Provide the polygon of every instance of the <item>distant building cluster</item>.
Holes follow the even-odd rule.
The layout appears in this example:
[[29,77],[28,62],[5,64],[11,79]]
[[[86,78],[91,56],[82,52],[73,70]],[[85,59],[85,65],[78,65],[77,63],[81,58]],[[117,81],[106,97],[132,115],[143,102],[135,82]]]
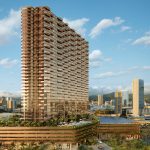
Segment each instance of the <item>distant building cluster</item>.
[[108,100],[104,100],[104,96],[102,95],[98,95],[98,99],[96,103],[92,102],[95,106],[91,108],[94,110],[114,110],[110,112],[112,112],[119,115],[128,113],[136,117],[139,116],[147,114],[150,114],[150,106],[147,105],[150,105],[145,102],[144,104],[144,81],[140,79],[134,79],[132,83],[132,92],[130,95],[129,91],[125,90],[117,90],[114,94],[114,99]]
[[21,107],[21,98],[17,97],[18,98],[10,97],[0,97],[0,112],[19,112],[18,108],[19,110]]

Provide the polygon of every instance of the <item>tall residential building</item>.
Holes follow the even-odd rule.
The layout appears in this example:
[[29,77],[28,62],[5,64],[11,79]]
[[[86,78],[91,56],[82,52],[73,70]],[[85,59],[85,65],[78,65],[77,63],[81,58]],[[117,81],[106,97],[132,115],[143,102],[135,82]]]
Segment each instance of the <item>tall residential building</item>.
[[122,92],[117,90],[115,93],[115,113],[117,114],[121,114],[122,112]]
[[103,105],[104,104],[103,95],[98,95],[98,106]]
[[144,81],[140,79],[135,79],[134,81],[133,79],[132,85],[133,99],[133,115],[136,116],[142,115],[142,111],[144,107]]
[[7,109],[8,111],[12,111],[13,109],[13,101],[9,99],[8,101],[7,99]]
[[85,40],[58,17],[53,14],[48,7],[26,7],[22,9],[22,93],[23,105],[24,119],[42,120],[47,118],[58,113],[64,113],[66,112],[74,114],[77,113],[84,113],[87,111],[88,93],[88,44]]

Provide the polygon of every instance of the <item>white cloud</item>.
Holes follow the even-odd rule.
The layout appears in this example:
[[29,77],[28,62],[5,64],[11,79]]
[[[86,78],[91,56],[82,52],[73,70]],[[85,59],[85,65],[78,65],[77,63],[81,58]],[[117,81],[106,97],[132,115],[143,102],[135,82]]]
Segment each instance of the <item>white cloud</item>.
[[129,69],[114,72],[110,71],[98,74],[95,78],[97,79],[108,78],[120,76],[132,73],[133,72],[138,71],[142,72],[145,71],[149,71],[150,70],[150,66],[140,66],[142,67],[138,66],[135,66],[128,68]]
[[102,53],[100,50],[95,50],[91,52],[89,56],[90,61],[98,59],[101,57]]
[[13,93],[4,91],[0,91],[0,97],[4,96],[5,97],[20,97],[22,95],[20,94],[22,93],[18,92]]
[[139,71],[144,71],[148,70],[146,71],[150,70],[150,66],[135,66],[128,69],[130,71],[136,71],[134,70]]
[[138,70],[141,68],[138,66],[132,66],[134,67],[131,67],[127,70],[131,71]]
[[136,45],[150,45],[150,32],[147,32],[147,34],[146,32],[144,36],[137,39],[131,44]]
[[3,58],[5,59],[0,59],[0,66],[4,66],[2,67],[8,68],[12,67],[18,63],[19,62],[15,59],[12,60],[8,58]]
[[102,62],[97,60],[95,61],[90,61],[90,66],[95,68],[96,67],[100,67],[102,64]]
[[8,42],[11,37],[11,36],[18,35],[18,31],[20,27],[21,18],[21,14],[20,10],[16,11],[12,9],[11,9],[8,16],[0,20],[0,44],[4,44],[4,43]]
[[144,66],[143,69],[146,70],[150,70],[150,66]]
[[146,35],[150,35],[150,31],[149,31],[144,34]]
[[77,30],[75,31],[83,36],[85,36],[86,28],[84,28],[84,25],[90,20],[87,18],[83,18],[74,20],[70,20],[65,18],[63,18],[63,20],[66,24],[67,22],[69,26],[75,30]]
[[123,75],[127,73],[127,71],[121,71],[119,72],[108,72],[102,73],[96,76],[98,77],[95,77],[99,79],[103,78],[107,78],[117,76]]
[[97,67],[101,66],[103,62],[109,62],[113,59],[109,58],[105,58],[102,53],[101,50],[94,50],[89,54],[89,58],[90,66],[93,67]]
[[101,33],[103,30],[112,26],[117,26],[123,23],[125,21],[119,17],[115,17],[114,19],[103,19],[91,30],[90,34],[89,34],[91,38],[93,38],[100,34],[101,34]]
[[111,72],[104,72],[106,73],[102,73],[98,75],[98,78],[105,78],[115,76],[115,73]]
[[112,58],[104,58],[103,60],[107,62],[113,61],[112,60]]
[[122,26],[121,29],[122,32],[126,31],[131,29],[131,27],[127,26]]

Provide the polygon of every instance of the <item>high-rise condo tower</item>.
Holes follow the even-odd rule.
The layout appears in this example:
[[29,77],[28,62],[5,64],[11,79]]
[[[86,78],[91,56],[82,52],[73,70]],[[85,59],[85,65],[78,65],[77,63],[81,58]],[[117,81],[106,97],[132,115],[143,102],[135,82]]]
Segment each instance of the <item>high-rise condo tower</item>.
[[77,113],[84,113],[87,111],[88,93],[88,43],[78,34],[65,23],[63,21],[61,18],[57,17],[52,13],[48,7],[24,7],[22,10],[22,76],[22,95],[23,109],[24,119],[39,120],[43,120],[48,118],[53,115],[60,113],[64,114],[65,112],[74,114]]
[[133,81],[132,85],[133,99],[133,115],[136,116],[142,115],[142,113],[144,106],[144,81],[140,79],[136,79],[134,80]]

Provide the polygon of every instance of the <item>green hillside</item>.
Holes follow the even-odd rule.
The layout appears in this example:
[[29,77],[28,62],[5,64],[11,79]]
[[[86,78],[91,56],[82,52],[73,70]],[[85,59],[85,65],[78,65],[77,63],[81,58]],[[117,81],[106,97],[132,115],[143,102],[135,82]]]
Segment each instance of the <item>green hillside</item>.
[[[104,100],[106,101],[110,101],[108,100],[114,99],[114,91],[113,93],[105,94],[104,95]],[[89,95],[89,100],[96,100],[96,102],[98,98],[97,95],[91,95],[90,97]]]

